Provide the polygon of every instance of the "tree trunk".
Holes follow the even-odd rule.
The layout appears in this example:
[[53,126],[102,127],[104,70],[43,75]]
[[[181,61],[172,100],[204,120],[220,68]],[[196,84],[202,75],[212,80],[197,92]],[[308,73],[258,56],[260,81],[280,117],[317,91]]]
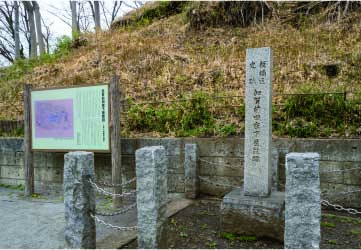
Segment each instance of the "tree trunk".
[[45,52],[45,46],[43,38],[41,22],[41,17],[38,3],[36,1],[32,1],[33,6],[35,14],[36,27],[37,39],[39,45],[40,55],[43,55]]
[[346,16],[347,14],[348,9],[350,1],[348,0],[346,0],[346,4],[343,14],[343,16]]
[[99,1],[94,1],[94,16],[95,26],[96,32],[98,29],[99,31],[101,27],[100,20],[100,14]]
[[28,13],[29,18],[30,36],[30,41],[31,39],[30,46],[30,58],[36,58],[37,56],[37,46],[36,31],[34,17],[34,11],[33,7],[31,3],[26,1],[24,1],[22,2],[25,8]]
[[15,15],[14,33],[15,47],[15,59],[19,59],[20,57],[20,45],[19,28],[19,5],[17,1],[14,1]]
[[72,36],[73,40],[77,38],[78,38],[79,32],[77,18],[77,2],[75,1],[70,1],[72,24]]

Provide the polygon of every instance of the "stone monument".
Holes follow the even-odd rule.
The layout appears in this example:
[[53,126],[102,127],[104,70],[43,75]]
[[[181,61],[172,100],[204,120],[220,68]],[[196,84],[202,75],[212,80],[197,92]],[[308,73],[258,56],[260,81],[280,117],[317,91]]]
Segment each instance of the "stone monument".
[[259,48],[255,49],[247,49],[246,64],[246,100],[245,136],[244,189],[244,194],[251,196],[265,197],[269,196],[271,189],[271,155],[272,133],[272,123],[271,119],[272,115],[272,53],[270,48]]
[[272,179],[272,157],[271,153],[272,141],[272,52],[271,48],[255,48],[246,50],[246,105],[244,175],[244,187],[235,189],[224,197],[221,207],[221,221],[222,231],[227,231],[241,234],[259,236],[266,236],[282,240],[284,236],[284,193],[275,191],[271,193]]

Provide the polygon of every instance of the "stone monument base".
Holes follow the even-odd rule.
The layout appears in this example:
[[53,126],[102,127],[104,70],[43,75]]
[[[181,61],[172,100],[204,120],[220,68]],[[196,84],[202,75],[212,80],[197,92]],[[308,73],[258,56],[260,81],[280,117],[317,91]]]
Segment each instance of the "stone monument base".
[[221,207],[221,224],[222,232],[231,232],[236,234],[260,237],[268,237],[283,241],[284,241],[285,213],[285,196],[284,192],[273,191],[269,197],[258,197],[244,196],[243,188],[237,188],[224,197]]

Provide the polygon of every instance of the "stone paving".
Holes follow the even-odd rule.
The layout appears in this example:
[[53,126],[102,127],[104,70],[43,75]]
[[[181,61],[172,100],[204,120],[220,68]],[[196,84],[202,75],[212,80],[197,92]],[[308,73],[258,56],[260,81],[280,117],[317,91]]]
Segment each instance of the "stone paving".
[[[64,235],[64,227],[65,223],[64,214],[64,206],[61,195],[48,195],[38,198],[27,199],[22,196],[23,191],[0,188],[0,249],[9,248],[34,248],[38,249],[49,248],[64,248],[65,244]],[[97,224],[97,248],[116,248],[136,238],[137,231],[129,231],[121,232],[110,229],[102,225]],[[131,226],[136,225],[136,210],[135,208],[124,214],[103,219],[116,225],[127,226]],[[168,203],[167,210],[168,217],[189,205],[192,201],[176,197],[175,201]]]

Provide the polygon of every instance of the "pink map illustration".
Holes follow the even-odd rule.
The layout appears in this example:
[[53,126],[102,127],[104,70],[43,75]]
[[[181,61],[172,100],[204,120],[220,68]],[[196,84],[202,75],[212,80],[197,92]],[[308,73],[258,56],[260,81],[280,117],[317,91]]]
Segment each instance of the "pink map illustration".
[[74,124],[73,99],[63,99],[61,100],[51,100],[35,101],[35,138],[74,138]]

